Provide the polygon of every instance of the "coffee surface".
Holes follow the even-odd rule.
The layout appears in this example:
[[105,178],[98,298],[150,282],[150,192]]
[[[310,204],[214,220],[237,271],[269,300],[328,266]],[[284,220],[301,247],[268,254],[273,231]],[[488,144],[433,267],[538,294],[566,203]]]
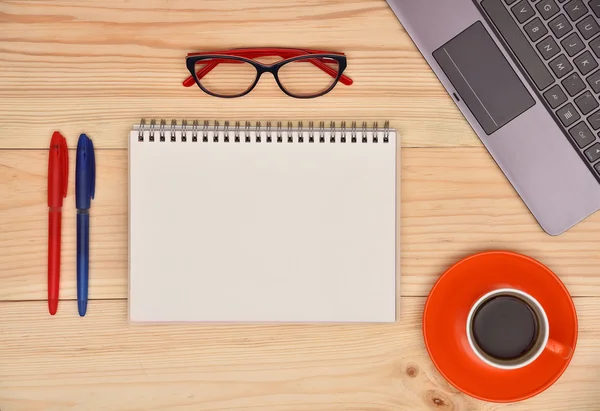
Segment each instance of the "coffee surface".
[[475,313],[472,325],[473,336],[478,347],[491,357],[501,360],[515,360],[527,354],[534,347],[538,334],[538,325],[537,318],[534,312],[525,302],[514,296],[497,296],[484,303]]

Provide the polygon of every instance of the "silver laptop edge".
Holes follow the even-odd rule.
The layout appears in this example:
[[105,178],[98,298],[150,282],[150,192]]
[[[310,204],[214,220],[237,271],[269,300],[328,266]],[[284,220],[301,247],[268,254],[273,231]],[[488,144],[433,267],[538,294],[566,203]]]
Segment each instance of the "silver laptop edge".
[[[600,208],[600,184],[590,171],[557,124],[492,29],[473,0],[386,0],[417,47],[450,95],[456,95],[455,102],[482,142],[543,229],[551,235],[561,234]],[[502,55],[514,72],[487,70],[477,71],[477,77],[464,75],[454,61],[448,50],[456,49],[462,59],[474,58],[473,71],[479,63],[477,47],[490,47],[483,40],[496,45],[500,53],[484,57],[489,61]],[[497,98],[488,99],[484,105],[468,83],[482,81],[498,84]],[[502,99],[511,97],[518,94],[522,109],[516,114],[500,107],[489,108],[490,104],[504,104]],[[477,98],[481,112],[476,116],[465,103],[465,98]],[[446,74],[451,69],[456,71],[452,76],[459,76],[465,82],[460,91]],[[461,41],[474,41],[473,47],[461,47],[458,41],[452,42],[460,36]],[[505,96],[502,83],[505,79],[513,87],[508,87],[510,96]],[[467,56],[463,50],[473,48],[473,56]],[[488,32],[489,38],[480,32]],[[442,67],[442,61],[447,72]]]

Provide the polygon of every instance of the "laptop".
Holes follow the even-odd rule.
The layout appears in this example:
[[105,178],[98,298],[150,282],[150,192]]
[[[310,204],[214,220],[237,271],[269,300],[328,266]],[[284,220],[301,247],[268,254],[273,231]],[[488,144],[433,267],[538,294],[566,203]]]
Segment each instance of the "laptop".
[[543,229],[552,236],[561,234],[600,208],[600,24],[600,0],[386,0],[391,8],[489,152]]

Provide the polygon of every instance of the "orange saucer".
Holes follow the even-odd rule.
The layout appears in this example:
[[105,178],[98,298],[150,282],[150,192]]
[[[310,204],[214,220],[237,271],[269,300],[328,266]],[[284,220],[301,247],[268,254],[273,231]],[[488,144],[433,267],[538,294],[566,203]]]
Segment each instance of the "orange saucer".
[[469,395],[482,400],[494,402],[511,402],[523,400],[539,394],[553,384],[562,374],[570,363],[572,355],[566,360],[545,350],[532,364],[516,370],[503,370],[494,368],[481,361],[470,348],[466,334],[466,323],[469,310],[479,297],[497,288],[517,288],[533,296],[543,307],[549,319],[551,338],[575,349],[578,331],[577,316],[573,302],[566,288],[556,275],[542,264],[528,257],[511,252],[495,251],[477,254],[460,261],[445,272],[431,290],[424,309],[423,330],[426,347],[433,362],[441,374],[456,388]]

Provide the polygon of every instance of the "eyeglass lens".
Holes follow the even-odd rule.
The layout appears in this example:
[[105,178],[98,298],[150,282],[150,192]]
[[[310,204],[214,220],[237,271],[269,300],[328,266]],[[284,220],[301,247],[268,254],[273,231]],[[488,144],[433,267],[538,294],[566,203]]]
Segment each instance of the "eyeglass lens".
[[282,87],[290,94],[300,97],[307,97],[321,94],[331,88],[338,76],[339,68],[339,64],[337,60],[320,56],[319,58],[309,58],[292,61],[282,66],[278,72],[278,77]]
[[233,59],[216,59],[211,59],[201,60],[196,63],[195,68],[199,82],[209,92],[220,96],[231,97],[245,93],[255,82],[257,75],[257,69],[251,64],[244,61]]

